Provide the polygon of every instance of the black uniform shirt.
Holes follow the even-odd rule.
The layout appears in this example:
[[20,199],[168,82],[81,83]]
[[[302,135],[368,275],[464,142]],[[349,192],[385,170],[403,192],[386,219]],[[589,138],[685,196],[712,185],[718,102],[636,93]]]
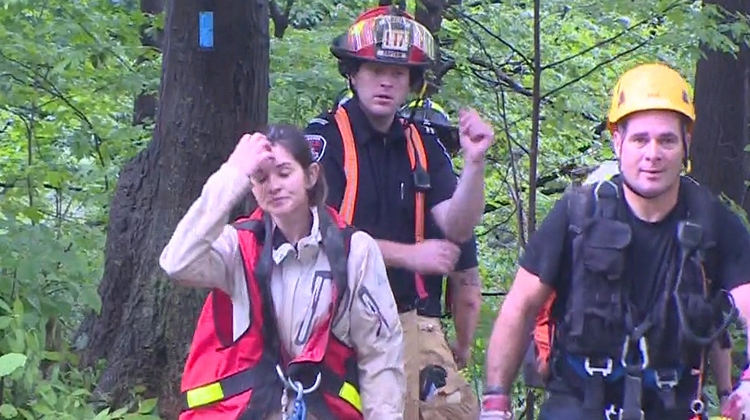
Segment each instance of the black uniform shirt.
[[[368,121],[356,97],[342,105],[348,113],[357,150],[359,174],[358,189],[352,224],[378,239],[409,244],[415,243],[415,184],[408,155],[405,128],[397,118],[386,133],[377,132]],[[324,170],[328,186],[327,204],[338,210],[341,206],[346,185],[346,177],[344,171],[344,152],[342,138],[332,113],[325,113],[311,120],[304,132]],[[422,138],[427,159],[431,187],[426,194],[426,226],[434,222],[429,209],[450,198],[455,190],[457,182],[448,153],[429,127],[417,126]],[[417,297],[414,282],[414,274],[404,269],[388,268],[388,275],[392,290],[400,311],[407,311],[415,307]]]

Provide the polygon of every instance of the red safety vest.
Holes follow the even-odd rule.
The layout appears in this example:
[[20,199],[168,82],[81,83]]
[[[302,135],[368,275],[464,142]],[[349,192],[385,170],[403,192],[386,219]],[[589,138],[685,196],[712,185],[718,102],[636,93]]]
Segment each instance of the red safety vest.
[[[331,261],[333,277],[333,298],[330,314],[316,326],[310,339],[299,356],[290,361],[281,347],[276,326],[269,279],[256,279],[255,272],[264,241],[272,238],[264,232],[271,229],[270,221],[259,208],[250,217],[235,221],[240,251],[244,262],[251,312],[249,329],[234,342],[232,336],[232,301],[226,293],[217,289],[212,290],[206,300],[199,318],[183,374],[181,387],[184,404],[179,420],[247,420],[262,419],[281,408],[282,382],[277,373],[277,364],[288,375],[302,382],[307,389],[314,383],[318,373],[322,376],[317,390],[305,396],[308,412],[321,419],[362,420],[358,380],[358,369],[355,351],[336,338],[331,332],[340,290],[346,286],[346,278],[334,273],[339,272]],[[327,208],[332,220],[341,230],[344,237],[345,251],[343,258],[343,269],[349,250],[349,241],[354,229],[347,226],[333,209]],[[290,402],[296,397],[294,391],[288,390]]]

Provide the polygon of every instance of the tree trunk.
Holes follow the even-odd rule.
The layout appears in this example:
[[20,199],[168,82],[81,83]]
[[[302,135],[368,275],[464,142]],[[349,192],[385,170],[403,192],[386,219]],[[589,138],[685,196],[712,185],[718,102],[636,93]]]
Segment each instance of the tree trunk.
[[79,330],[79,342],[85,346],[82,356],[83,365],[92,366],[104,358],[106,367],[97,387],[97,393],[114,403],[123,403],[132,385],[145,384],[149,396],[160,397],[160,412],[164,418],[176,419],[180,406],[179,391],[182,368],[205,292],[175,287],[168,281],[158,266],[158,257],[180,219],[200,193],[203,184],[228,156],[242,133],[257,130],[266,124],[269,80],[269,13],[267,0],[226,0],[218,3],[214,11],[214,50],[199,50],[198,15],[204,0],[169,0],[166,6],[167,18],[165,32],[158,118],[152,141],[147,148],[124,167],[120,176],[110,210],[104,273],[99,290],[103,303],[101,315],[90,314]]
[[[141,125],[146,123],[155,119],[158,103],[157,95],[143,92],[135,98],[134,104],[133,125]],[[153,36],[149,36],[146,26],[141,29],[141,44],[146,47],[150,47],[155,49],[161,51],[164,37],[164,31],[159,31]],[[140,9],[142,13],[151,16],[155,16],[163,13],[165,0],[140,0]],[[139,61],[147,59],[144,57],[139,57]]]
[[[415,8],[415,19],[427,28],[433,34],[436,46],[440,45],[440,32],[442,21],[443,13],[447,4],[446,0],[417,0]],[[433,71],[428,74],[427,80],[428,84],[425,92],[427,96],[432,96],[438,94],[442,85],[443,78],[451,69],[455,68],[455,61],[451,58],[443,55],[440,48],[437,48],[437,53],[436,60],[431,69]]]
[[[750,210],[750,202],[746,197],[747,188],[745,182],[750,172],[750,168],[745,147],[748,143],[748,120],[750,91],[748,87],[750,67],[750,58],[746,47],[742,48],[737,58],[727,53],[710,50],[704,47],[703,51],[706,57],[698,60],[695,87],[696,124],[694,129],[691,150],[693,168],[692,174],[698,182],[710,188],[716,193],[724,193],[747,211]],[[746,0],[721,0],[712,2],[726,8],[730,12],[750,13],[750,6]]]

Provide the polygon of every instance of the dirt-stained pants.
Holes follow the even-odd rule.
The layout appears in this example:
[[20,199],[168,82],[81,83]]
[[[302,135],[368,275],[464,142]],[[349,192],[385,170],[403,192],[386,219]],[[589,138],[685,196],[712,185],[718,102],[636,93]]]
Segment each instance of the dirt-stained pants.
[[[407,379],[407,397],[404,415],[404,420],[476,420],[479,416],[478,400],[471,387],[458,370],[451,351],[448,345],[439,319],[420,316],[414,311],[400,314],[400,319],[404,333],[405,357],[405,367]],[[438,389],[434,398],[427,402],[419,400],[420,389],[419,378],[419,372],[426,366],[432,364],[442,366],[447,372],[446,385]]]

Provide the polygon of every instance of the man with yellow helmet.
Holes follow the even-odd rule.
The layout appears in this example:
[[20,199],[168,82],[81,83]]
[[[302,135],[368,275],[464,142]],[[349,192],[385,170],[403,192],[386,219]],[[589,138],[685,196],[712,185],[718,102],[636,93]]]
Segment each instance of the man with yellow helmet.
[[[473,230],[483,215],[485,154],[495,138],[492,129],[474,110],[461,110],[459,120],[460,142],[464,164],[459,180],[454,173],[450,156],[435,134],[424,125],[398,118],[397,114],[410,92],[423,92],[425,72],[435,59],[436,47],[431,32],[404,11],[392,6],[381,6],[364,11],[346,31],[332,42],[331,51],[338,61],[339,73],[346,78],[353,95],[332,110],[311,119],[305,131],[315,158],[322,165],[329,189],[327,203],[339,211],[343,219],[376,238],[387,267],[390,286],[397,304],[404,333],[404,353],[407,387],[405,419],[476,419],[478,410],[477,398],[458,371],[439,323],[418,313],[429,298],[425,277],[450,273],[456,266],[461,244],[471,239]],[[419,344],[429,334],[436,351],[448,354],[448,358],[440,357],[442,363],[419,353]],[[441,238],[430,237],[428,229],[433,225],[439,229]],[[352,299],[368,299],[365,294]]]
[[[706,189],[680,174],[689,167],[689,149],[695,114],[687,83],[677,72],[663,64],[644,64],[627,71],[620,79],[613,92],[608,122],[620,174],[588,185],[572,188],[558,201],[528,243],[519,263],[520,267],[496,321],[488,347],[486,383],[481,419],[510,419],[509,390],[529,342],[529,327],[550,296],[557,296],[550,308],[552,335],[547,399],[541,407],[540,420],[605,419],[685,420],[705,418],[704,376],[708,351],[725,335],[727,325],[739,314],[747,321],[750,309],[750,236],[739,218]],[[728,400],[742,403],[750,400],[750,370],[746,370],[740,385]]]

